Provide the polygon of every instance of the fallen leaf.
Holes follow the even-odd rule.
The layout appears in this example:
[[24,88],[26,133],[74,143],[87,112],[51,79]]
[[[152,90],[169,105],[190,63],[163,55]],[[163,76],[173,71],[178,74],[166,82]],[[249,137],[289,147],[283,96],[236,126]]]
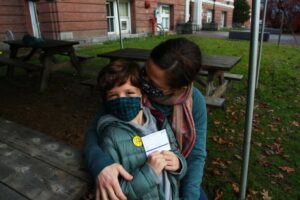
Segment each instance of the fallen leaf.
[[277,137],[275,140],[276,143],[281,144],[282,142],[282,138],[281,137]]
[[261,154],[259,161],[258,159],[259,164],[260,164],[264,167],[270,167],[271,165],[271,164],[268,160],[267,162],[266,156],[262,155]]
[[221,145],[228,145],[228,147],[233,147],[233,143],[228,140],[226,140],[218,136],[213,136],[212,138],[214,142],[215,142]]
[[282,157],[287,159],[291,156],[287,155],[283,155],[284,156]]
[[224,192],[219,189],[217,189],[215,195],[214,200],[219,200],[223,197],[224,193]]
[[220,125],[222,123],[219,121],[215,120],[214,123],[216,125]]
[[242,160],[242,157],[236,154],[236,155],[233,156],[239,160]]
[[291,167],[287,166],[282,166],[280,167],[279,168],[279,169],[285,172],[290,173],[295,172],[295,169]]
[[284,178],[283,174],[279,173],[277,174],[275,174],[271,175],[271,177],[282,180],[283,178],[284,180]]
[[269,196],[268,191],[264,190],[263,191],[259,193],[261,194],[263,200],[271,200],[273,199]]
[[212,171],[212,174],[215,176],[224,176],[224,172],[214,168]]
[[253,144],[256,146],[261,147],[262,145],[262,143],[253,141]]
[[282,190],[284,190],[284,192],[290,192],[292,188],[290,187],[286,187]]
[[253,196],[257,194],[258,192],[251,189],[248,189],[249,193],[249,194]]
[[249,194],[248,193],[245,200],[253,200],[252,196]]
[[300,126],[300,123],[296,121],[292,121],[291,123],[290,121],[291,125],[298,127]]
[[231,183],[231,185],[233,189],[233,190],[235,193],[239,193],[240,189],[239,191],[239,185],[236,183]]

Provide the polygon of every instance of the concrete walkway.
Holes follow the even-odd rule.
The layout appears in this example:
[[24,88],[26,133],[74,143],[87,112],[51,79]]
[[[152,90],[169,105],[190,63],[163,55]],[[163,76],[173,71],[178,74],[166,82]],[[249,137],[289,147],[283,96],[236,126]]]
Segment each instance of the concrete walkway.
[[[217,31],[198,31],[200,32],[197,32],[193,35],[198,35],[204,37],[208,37],[224,39],[228,39],[229,37],[229,32]],[[298,46],[300,47],[300,35],[298,34],[296,34],[296,37],[297,43],[296,42],[292,34],[282,34],[280,44],[283,44],[296,45],[298,42]],[[268,42],[272,43],[276,43],[277,45],[279,35],[275,34],[271,34]]]

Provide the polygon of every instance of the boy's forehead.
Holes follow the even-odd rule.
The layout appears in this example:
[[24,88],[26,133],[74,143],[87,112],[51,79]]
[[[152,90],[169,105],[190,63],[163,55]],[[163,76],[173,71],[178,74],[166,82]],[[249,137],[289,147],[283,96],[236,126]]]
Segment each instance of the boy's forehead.
[[130,79],[129,79],[123,84],[116,84],[113,88],[108,91],[108,92],[115,91],[121,91],[132,90],[136,90],[141,91],[140,88],[137,87],[132,84]]

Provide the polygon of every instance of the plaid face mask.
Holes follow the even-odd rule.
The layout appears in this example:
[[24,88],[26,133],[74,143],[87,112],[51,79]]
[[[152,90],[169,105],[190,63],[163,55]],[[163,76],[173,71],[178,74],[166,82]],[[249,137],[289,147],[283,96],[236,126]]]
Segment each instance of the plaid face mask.
[[141,109],[141,97],[120,97],[122,98],[118,98],[111,100],[107,101],[106,104],[108,111],[108,112],[121,120],[128,122],[134,119],[137,115]]
[[146,93],[149,98],[154,97],[163,97],[164,95],[163,96],[163,91],[154,86],[149,82],[145,79],[146,73],[145,69],[142,69],[140,77],[140,81],[142,88],[142,90]]

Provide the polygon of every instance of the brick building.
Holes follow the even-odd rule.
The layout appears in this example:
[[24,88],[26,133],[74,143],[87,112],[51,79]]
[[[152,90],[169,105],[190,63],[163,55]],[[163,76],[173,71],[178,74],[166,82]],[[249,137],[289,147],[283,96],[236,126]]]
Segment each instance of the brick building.
[[[39,36],[39,30],[45,38],[70,39],[75,39],[84,42],[95,42],[107,39],[113,37],[119,33],[116,1],[104,0],[39,0],[35,4],[27,0],[0,0],[0,40],[5,40],[5,30],[12,30],[18,39],[26,32]],[[176,23],[184,21],[185,7],[183,0],[148,0],[121,0],[119,6],[121,30],[124,35],[129,34],[146,34],[152,32],[152,25],[151,21],[154,17],[155,9],[159,21],[163,26],[165,30],[174,30]]]
[[[119,33],[119,24],[117,14],[117,5],[116,0],[0,0],[0,42],[6,39],[5,31],[10,30],[14,33],[15,38],[21,38],[25,33],[29,33],[38,37],[42,36],[46,38],[77,40],[83,43],[91,43],[103,41],[118,37]],[[212,10],[215,6],[215,21],[222,27],[231,27],[232,22],[233,0],[137,0],[120,0],[119,8],[120,18],[120,26],[123,35],[145,35],[157,30],[153,26],[152,21],[155,15],[158,23],[160,23],[166,31],[175,31],[177,23],[188,22],[190,14],[190,1],[194,1],[194,5],[193,16],[200,28],[203,22],[210,22],[212,19]]]
[[[269,0],[268,2],[266,18],[266,26],[274,28],[280,28],[282,16],[282,9],[279,8],[284,8],[286,15],[285,19],[289,19],[288,20],[291,24],[293,31],[300,31],[300,1],[298,0],[285,0],[282,5],[278,5],[278,0]],[[288,25],[287,21],[285,21],[284,26],[286,30],[290,31]]]

